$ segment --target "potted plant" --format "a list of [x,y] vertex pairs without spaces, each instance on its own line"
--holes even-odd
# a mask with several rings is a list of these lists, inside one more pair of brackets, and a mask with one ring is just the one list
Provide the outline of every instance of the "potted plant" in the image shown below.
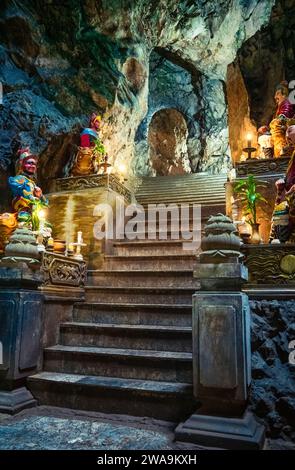
[[[240,181],[235,182],[234,187],[234,192],[239,195],[238,200],[242,202],[243,208],[243,215],[248,217],[246,221],[252,228],[252,232],[251,243],[257,244],[261,242],[261,239],[259,233],[259,224],[257,220],[257,212],[258,204],[261,202],[267,203],[267,201],[260,192],[257,192],[257,184],[254,175],[248,175],[247,179]],[[266,187],[266,185],[259,184],[260,187]]]

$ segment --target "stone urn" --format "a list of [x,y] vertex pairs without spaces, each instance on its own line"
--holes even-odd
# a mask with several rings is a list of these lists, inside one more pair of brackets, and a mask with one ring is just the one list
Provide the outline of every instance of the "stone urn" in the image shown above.
[[241,256],[240,251],[241,240],[236,227],[230,218],[222,214],[218,214],[215,216],[211,216],[208,221],[205,227],[205,236],[202,241],[201,246],[203,252],[200,257],[222,258],[224,262],[226,258],[238,258]]
[[10,238],[9,242],[5,248],[5,255],[2,259],[3,262],[24,262],[30,264],[39,264],[40,255],[38,251],[38,246],[36,238],[31,230],[25,227],[18,227],[14,232]]

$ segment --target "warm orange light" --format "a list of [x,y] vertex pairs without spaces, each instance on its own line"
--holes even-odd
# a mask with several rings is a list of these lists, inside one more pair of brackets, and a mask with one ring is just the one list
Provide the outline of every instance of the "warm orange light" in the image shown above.
[[40,220],[45,219],[46,214],[44,210],[42,209],[38,211],[38,216]]
[[118,170],[121,174],[125,174],[126,172],[126,165],[124,163],[120,163],[118,166]]

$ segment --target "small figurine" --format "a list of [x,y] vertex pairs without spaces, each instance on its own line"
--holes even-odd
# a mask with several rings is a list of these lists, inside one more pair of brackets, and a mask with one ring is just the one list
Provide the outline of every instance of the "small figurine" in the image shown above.
[[101,124],[101,117],[94,113],[91,115],[89,128],[84,128],[80,135],[80,146],[77,153],[74,164],[71,171],[71,176],[80,176],[92,174],[97,172],[98,163],[97,162],[101,155],[103,155],[105,151],[103,146],[99,138],[99,131]]
[[292,120],[295,115],[295,109],[293,104],[289,101],[288,97],[289,91],[287,82],[281,82],[276,88],[274,98],[277,105],[277,109],[273,119],[269,125],[271,133],[273,139],[274,149],[274,157],[278,157],[282,155],[288,154],[289,150],[286,145],[286,130],[289,125],[295,124]]
[[48,205],[48,201],[43,194],[41,188],[37,186],[36,181],[37,164],[38,158],[36,155],[31,154],[29,148],[18,150],[19,157],[17,162],[16,175],[13,177],[9,177],[8,181],[13,196],[12,207],[17,214],[17,222],[26,225],[32,225],[34,217],[38,217],[34,211]]
[[270,242],[274,242],[276,240],[281,243],[285,243],[289,237],[289,209],[288,202],[285,200],[281,202],[277,202],[280,200],[277,200],[275,204],[272,219],[272,226],[270,238]]
[[262,151],[263,155],[263,157],[267,159],[271,159],[273,156],[273,145],[272,136],[269,130],[268,126],[263,126],[258,129],[259,138],[258,136],[258,143]]
[[17,227],[17,213],[2,213],[4,214],[0,214],[0,254],[3,254],[6,245],[9,241],[9,239],[12,234]]

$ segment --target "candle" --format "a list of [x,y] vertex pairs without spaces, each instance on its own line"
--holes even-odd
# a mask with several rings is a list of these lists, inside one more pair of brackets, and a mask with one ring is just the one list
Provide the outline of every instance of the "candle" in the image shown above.
[[53,251],[54,244],[54,240],[51,236],[49,239],[48,237],[47,244],[47,248],[49,251]]
[[68,247],[68,251],[73,252],[74,251],[74,247],[73,243],[69,243]]
[[82,235],[82,231],[78,231],[77,236],[77,242],[78,244],[82,244],[83,242]]
[[251,141],[252,137],[251,133],[248,133],[247,136],[247,147],[250,148],[252,147],[252,145]]

